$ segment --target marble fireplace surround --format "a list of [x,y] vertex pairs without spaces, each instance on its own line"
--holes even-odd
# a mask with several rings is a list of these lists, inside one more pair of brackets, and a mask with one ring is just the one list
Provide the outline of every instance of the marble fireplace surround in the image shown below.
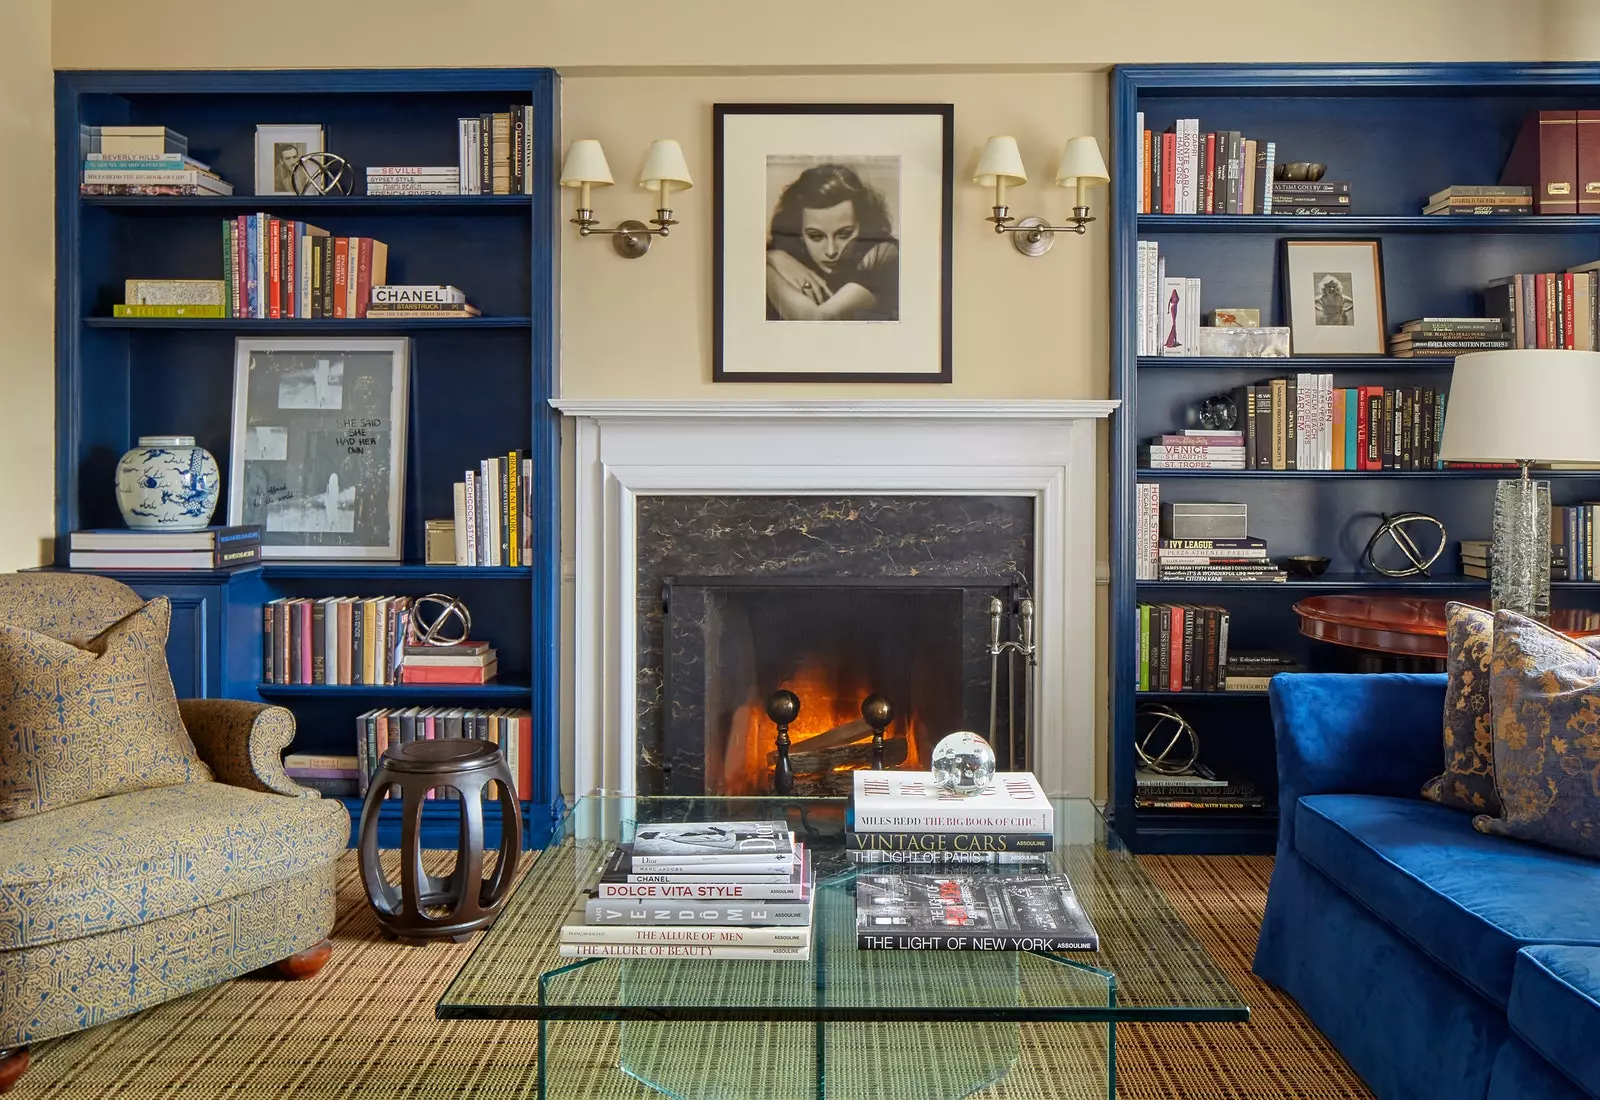
[[659,495],[751,495],[895,494],[1030,497],[1035,503],[1035,581],[1039,647],[1034,746],[1035,769],[1047,791],[1090,798],[1094,792],[1094,535],[1096,514],[1095,421],[1109,416],[1119,402],[1088,400],[614,400],[557,398],[551,404],[575,421],[574,794],[635,791],[637,711],[636,497]]

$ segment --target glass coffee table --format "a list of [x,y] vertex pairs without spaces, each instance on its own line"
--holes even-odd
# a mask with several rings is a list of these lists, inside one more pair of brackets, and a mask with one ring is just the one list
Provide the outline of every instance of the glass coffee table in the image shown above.
[[[1096,953],[929,952],[859,951],[855,945],[855,874],[930,870],[929,865],[852,865],[843,850],[848,802],[842,799],[589,797],[579,800],[437,1004],[440,1019],[539,1020],[537,1083],[540,1098],[591,1095],[594,1084],[562,1079],[561,1029],[576,1021],[611,1021],[619,1025],[617,1069],[666,1095],[692,1100],[749,1096],[774,1100],[857,1097],[892,1100],[963,1096],[1001,1080],[1020,1057],[1022,1023],[1050,1024],[1051,1096],[1114,1098],[1116,1024],[1137,1021],[1245,1021],[1250,1010],[1089,801],[1058,799],[1052,870],[1068,875],[1101,940]],[[813,855],[815,901],[812,957],[805,961],[720,961],[610,958],[564,959],[557,954],[558,931],[580,894],[594,883],[607,852],[645,822],[786,818]],[[1004,874],[1030,869],[965,866],[949,870]]]

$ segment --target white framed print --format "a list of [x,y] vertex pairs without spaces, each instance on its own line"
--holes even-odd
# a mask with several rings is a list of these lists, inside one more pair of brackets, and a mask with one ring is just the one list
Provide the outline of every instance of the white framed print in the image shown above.
[[406,339],[330,338],[262,339],[237,338],[228,487],[228,523],[263,525],[263,558],[270,560],[322,560],[401,561],[410,341]]
[[1308,239],[1281,241],[1284,300],[1290,317],[1293,356],[1384,355],[1387,341],[1380,239]]
[[256,128],[255,161],[255,194],[260,195],[275,194],[290,195],[299,194],[298,184],[304,181],[304,173],[297,181],[295,173],[301,158],[308,153],[325,152],[323,130],[320,124],[258,124]]
[[720,382],[951,382],[951,335],[953,108],[950,104],[778,104],[718,104],[714,106],[713,380]]

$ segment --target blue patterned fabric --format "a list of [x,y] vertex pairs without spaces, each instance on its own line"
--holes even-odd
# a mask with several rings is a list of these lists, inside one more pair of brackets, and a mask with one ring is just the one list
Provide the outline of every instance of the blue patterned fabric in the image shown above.
[[1490,716],[1490,685],[1494,627],[1494,614],[1478,607],[1453,601],[1446,606],[1447,687],[1443,715],[1444,743],[1444,773],[1423,787],[1424,798],[1470,812],[1497,815],[1500,811],[1500,801],[1494,782],[1493,751],[1493,727]]
[[1511,1027],[1528,1044],[1594,1096],[1600,1096],[1600,949],[1585,947],[1543,946],[1524,949],[1517,959],[1508,1014]]
[[1600,655],[1541,624],[1509,611],[1496,613],[1491,693],[1494,728],[1494,773],[1502,804],[1499,817],[1478,816],[1473,823],[1484,833],[1533,841],[1600,859]]
[[1572,1081],[1526,1045],[1514,1037],[1501,1047],[1493,1065],[1491,1078],[1486,1100],[1597,1100],[1595,1095],[1576,1088]]

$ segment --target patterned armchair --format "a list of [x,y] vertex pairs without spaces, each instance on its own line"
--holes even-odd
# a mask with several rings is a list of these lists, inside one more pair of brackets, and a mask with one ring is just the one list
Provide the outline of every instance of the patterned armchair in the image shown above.
[[[286,977],[310,976],[326,961],[335,913],[335,863],[348,842],[349,818],[343,805],[293,783],[282,770],[281,754],[294,735],[294,717],[285,709],[232,700],[179,700],[183,724],[214,781],[157,786],[103,797],[0,823],[0,1049],[0,1092],[26,1068],[26,1044],[87,1028],[271,964]],[[131,589],[106,577],[39,573],[0,575],[0,621],[81,646],[143,604]],[[0,670],[0,727],[12,693],[26,690],[26,674]],[[128,737],[141,736],[136,722],[129,722]]]

